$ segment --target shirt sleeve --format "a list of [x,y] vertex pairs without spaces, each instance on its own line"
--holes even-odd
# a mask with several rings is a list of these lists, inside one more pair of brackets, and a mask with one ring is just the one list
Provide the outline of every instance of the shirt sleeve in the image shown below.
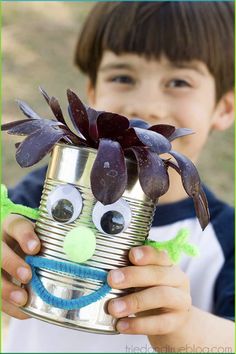
[[38,208],[40,203],[42,191],[47,169],[47,166],[45,166],[32,172],[25,176],[14,188],[10,188],[8,191],[9,198],[15,203],[20,204],[34,208]]
[[215,284],[214,299],[214,313],[219,316],[229,319],[234,320],[235,316],[235,289],[234,282],[235,278],[234,274],[235,272],[234,251],[235,247],[234,242],[234,209],[228,206],[223,210],[214,226],[218,235],[218,239],[221,245],[224,255],[225,261],[223,266],[218,276]]

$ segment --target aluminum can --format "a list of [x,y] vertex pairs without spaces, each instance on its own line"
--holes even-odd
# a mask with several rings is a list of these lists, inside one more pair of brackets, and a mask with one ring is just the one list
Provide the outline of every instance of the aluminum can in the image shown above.
[[[63,249],[63,241],[67,233],[76,226],[82,225],[95,230],[92,218],[92,211],[97,201],[92,193],[90,185],[90,173],[97,154],[97,150],[85,147],[77,147],[59,143],[54,146],[48,167],[40,204],[40,216],[36,223],[36,230],[42,245],[39,256],[51,259],[68,262],[67,257]],[[130,265],[128,255],[130,248],[143,244],[149,233],[155,209],[154,203],[145,195],[140,185],[138,178],[137,164],[131,159],[126,159],[128,175],[127,187],[122,197],[129,204],[132,214],[132,220],[128,228],[118,235],[108,235],[96,230],[96,248],[92,257],[82,264],[106,271]],[[122,296],[130,292],[130,289],[121,290],[113,289],[103,298],[80,309],[66,310],[54,307],[46,303],[34,292],[30,284],[26,286],[29,295],[28,303],[21,310],[33,317],[68,328],[103,334],[117,334],[115,327],[115,320],[107,311],[107,303],[110,299]],[[55,187],[64,184],[72,184],[79,190],[83,200],[83,209],[77,220],[69,224],[59,224],[48,214],[46,206],[48,195]],[[44,287],[53,295],[65,299],[75,299],[94,292],[101,286],[101,282],[89,279],[85,279],[38,268],[37,273]]]

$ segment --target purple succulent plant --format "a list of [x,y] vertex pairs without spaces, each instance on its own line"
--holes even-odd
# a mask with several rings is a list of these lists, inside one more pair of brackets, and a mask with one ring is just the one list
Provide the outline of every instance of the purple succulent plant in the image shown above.
[[[41,87],[40,90],[51,109],[56,119],[46,119],[41,117],[36,113],[25,103],[21,101],[17,101],[21,111],[29,118],[19,121],[12,122],[2,125],[2,130],[14,135],[27,136],[22,142],[16,144],[16,160],[21,167],[28,167],[35,164],[51,151],[57,142],[99,149],[91,173],[91,188],[95,198],[105,205],[116,202],[124,193],[127,183],[127,172],[125,157],[131,154],[136,161],[138,166],[139,181],[144,192],[151,200],[157,203],[159,197],[166,193],[169,187],[169,180],[168,169],[173,168],[180,174],[185,191],[193,200],[196,213],[202,228],[206,227],[209,221],[209,213],[207,201],[196,166],[185,156],[172,150],[171,141],[186,135],[193,134],[192,130],[184,128],[176,128],[170,125],[161,124],[150,126],[140,119],[129,119],[119,114],[92,109],[84,104],[74,92],[68,89],[67,94],[69,104],[68,109],[69,117],[74,127],[75,133],[70,129],[64,117],[58,101],[55,97],[50,97]],[[174,158],[175,162],[170,159],[163,159],[159,155],[167,152]]]

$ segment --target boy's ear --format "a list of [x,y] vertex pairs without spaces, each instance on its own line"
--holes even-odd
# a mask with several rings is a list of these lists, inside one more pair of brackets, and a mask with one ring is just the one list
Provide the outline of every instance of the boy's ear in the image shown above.
[[229,91],[221,98],[216,107],[214,116],[212,124],[212,129],[220,131],[226,130],[228,128],[233,124],[235,115],[234,106],[234,93],[233,91]]
[[95,88],[90,79],[88,79],[86,84],[86,88],[88,104],[92,106],[95,105],[95,99],[96,97],[95,92]]

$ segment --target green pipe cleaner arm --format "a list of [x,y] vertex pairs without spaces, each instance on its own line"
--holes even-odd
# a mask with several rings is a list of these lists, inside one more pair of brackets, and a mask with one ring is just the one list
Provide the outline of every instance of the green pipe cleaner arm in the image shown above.
[[180,229],[176,236],[172,239],[167,241],[161,242],[154,241],[150,240],[146,240],[144,244],[150,246],[151,246],[161,251],[163,250],[167,251],[169,257],[172,261],[173,263],[177,263],[179,262],[181,258],[181,254],[184,253],[188,255],[189,256],[194,257],[199,255],[199,251],[196,245],[194,245],[188,242],[189,234],[189,230],[182,228],[184,229]]
[[19,214],[27,217],[31,219],[36,220],[39,218],[39,210],[24,206],[20,204],[16,204],[11,201],[8,197],[8,193],[7,189],[5,185],[1,184],[1,223],[3,222],[6,217],[10,214],[14,213],[15,214]]

